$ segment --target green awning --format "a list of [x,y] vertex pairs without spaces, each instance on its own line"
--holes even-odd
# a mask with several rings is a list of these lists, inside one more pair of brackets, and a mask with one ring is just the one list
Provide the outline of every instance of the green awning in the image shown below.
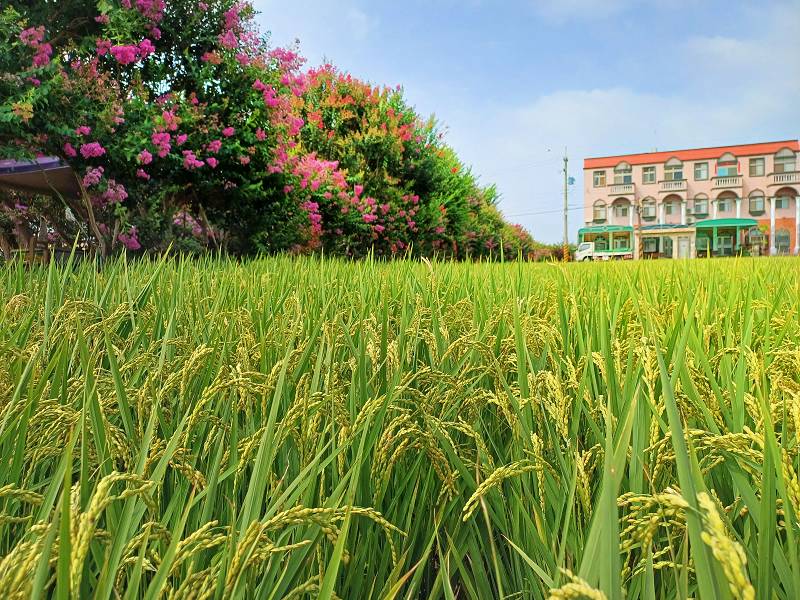
[[633,227],[626,226],[610,225],[604,226],[594,226],[580,229],[579,232],[580,235],[590,234],[605,233],[628,232],[633,232]]
[[696,229],[730,228],[749,228],[758,226],[758,221],[751,219],[723,218],[725,219],[716,219],[701,221],[695,224]]

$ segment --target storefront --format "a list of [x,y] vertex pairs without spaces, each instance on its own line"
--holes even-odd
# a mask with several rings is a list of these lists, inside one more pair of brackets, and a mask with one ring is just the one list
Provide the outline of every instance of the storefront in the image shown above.
[[641,240],[640,244],[641,258],[647,259],[674,258],[681,258],[686,259],[694,256],[695,232],[694,227],[678,224],[656,224],[641,227]]
[[729,218],[707,220],[696,223],[696,256],[701,257],[723,257],[739,255],[745,251],[749,254],[757,252],[758,236],[751,235],[751,231],[758,228],[758,221],[751,219],[744,219]]

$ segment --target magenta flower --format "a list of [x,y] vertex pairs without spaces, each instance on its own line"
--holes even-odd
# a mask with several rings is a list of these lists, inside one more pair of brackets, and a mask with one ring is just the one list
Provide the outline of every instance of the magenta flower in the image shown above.
[[79,136],[83,136],[88,135],[92,132],[91,128],[85,125],[84,125],[75,129],[75,134]]
[[263,141],[265,140],[267,136],[263,129],[259,127],[256,131],[256,139],[259,141]]
[[106,55],[110,50],[113,44],[108,40],[104,40],[98,39],[96,42],[96,52],[97,56],[102,56]]
[[206,159],[206,163],[213,169],[217,167],[218,165],[218,161],[215,157],[210,157]]
[[80,153],[85,159],[97,157],[104,155],[107,151],[97,142],[90,142],[92,143],[83,144],[80,148]]
[[385,230],[385,227],[383,225],[377,224],[373,226],[373,229],[374,231],[380,234],[381,233]]
[[251,161],[250,157],[244,155],[239,157],[239,162],[243,165],[248,165]]
[[103,14],[103,15],[96,16],[94,19],[96,23],[103,24],[108,24],[110,20],[108,15]]
[[145,165],[152,163],[153,157],[151,153],[147,150],[142,150],[137,157],[138,163]]
[[64,144],[63,149],[66,156],[71,157],[76,157],[77,153],[75,149],[71,144],[67,142],[67,143]]
[[193,170],[204,166],[204,161],[198,159],[192,151],[187,150],[182,153],[184,157],[184,167],[188,170]]
[[151,54],[155,53],[155,47],[149,39],[146,38],[140,42],[138,46],[138,53],[141,58],[145,58]]
[[88,168],[83,178],[82,182],[84,187],[89,188],[98,185],[102,179],[104,171],[104,167],[99,167],[95,168]]
[[187,140],[189,135],[185,134],[179,134],[176,138],[176,142],[178,146],[180,146],[184,144]]
[[230,137],[234,135],[235,134],[235,130],[234,128],[229,126],[229,127],[224,128],[222,131],[222,135],[225,137]]
[[137,46],[129,45],[118,45],[110,47],[110,52],[117,62],[122,65],[127,65],[136,62],[139,54],[139,50]]
[[365,213],[362,218],[365,223],[371,223],[375,222],[378,218],[377,215],[369,213]]
[[139,168],[136,172],[136,176],[141,179],[145,180],[149,180],[150,179],[150,175],[145,171],[143,169]]
[[213,153],[217,153],[221,150],[222,146],[221,140],[212,140],[206,147],[207,151]]
[[138,239],[138,234],[136,226],[131,226],[127,233],[121,233],[118,235],[118,239],[128,250],[135,251],[141,249],[141,245]]
[[356,198],[360,197],[364,190],[364,186],[356,184],[354,188],[354,194]]

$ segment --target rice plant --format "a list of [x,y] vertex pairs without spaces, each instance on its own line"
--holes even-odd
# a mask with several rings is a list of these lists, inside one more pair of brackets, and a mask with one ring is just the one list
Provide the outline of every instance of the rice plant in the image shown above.
[[349,262],[317,258],[275,258],[244,262],[209,258],[34,267],[13,263],[0,267],[0,586],[7,598],[191,599],[230,598],[696,598],[793,599],[800,596],[798,550],[800,394],[800,261],[783,259],[568,265]]

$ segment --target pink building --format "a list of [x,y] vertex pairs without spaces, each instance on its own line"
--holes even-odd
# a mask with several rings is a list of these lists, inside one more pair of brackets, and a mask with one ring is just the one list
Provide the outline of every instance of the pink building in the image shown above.
[[800,174],[798,170],[800,142],[793,140],[733,146],[637,154],[585,159],[584,166],[584,227],[580,231],[580,242],[594,241],[598,251],[629,251],[636,258],[682,258],[744,254],[763,255],[800,254]]

